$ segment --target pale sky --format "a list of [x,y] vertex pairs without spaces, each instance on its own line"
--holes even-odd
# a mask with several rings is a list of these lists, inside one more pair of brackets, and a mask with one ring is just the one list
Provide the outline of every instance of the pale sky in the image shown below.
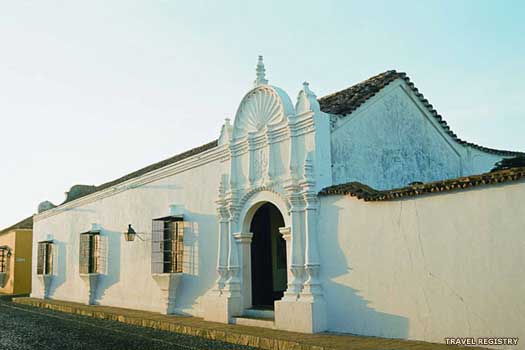
[[211,1],[126,0],[54,1],[0,1],[0,156],[4,163],[0,175],[0,229],[36,212],[38,203],[48,199],[58,205],[65,199],[64,193],[74,184],[101,184],[168,157],[217,138],[224,118],[233,117],[242,97],[254,80],[257,55],[263,54],[270,83],[285,89],[294,100],[304,80],[310,81],[310,88],[320,96],[342,89],[388,69],[404,71],[462,139],[493,148],[525,151],[525,2],[519,1]]

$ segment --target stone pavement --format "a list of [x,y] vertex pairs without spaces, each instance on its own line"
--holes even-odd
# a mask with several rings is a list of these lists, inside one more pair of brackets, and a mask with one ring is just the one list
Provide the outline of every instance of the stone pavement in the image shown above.
[[249,347],[171,332],[136,326],[114,321],[106,320],[46,309],[41,309],[26,305],[16,304],[5,301],[0,301],[0,350],[142,350],[256,350],[256,348]]
[[78,303],[30,298],[14,298],[12,302],[69,313],[122,322],[128,324],[196,336],[212,340],[217,340],[229,343],[264,349],[291,350],[369,350],[434,350],[449,349],[464,350],[483,349],[478,347],[464,347],[415,341],[338,334],[330,333],[304,334],[263,328],[207,322],[200,318],[170,315],[168,316],[151,312],[104,306],[89,306]]

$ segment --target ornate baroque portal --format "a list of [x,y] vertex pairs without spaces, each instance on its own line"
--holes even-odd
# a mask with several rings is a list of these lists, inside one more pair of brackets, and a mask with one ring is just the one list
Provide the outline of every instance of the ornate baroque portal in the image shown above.
[[283,90],[267,84],[262,58],[259,57],[254,88],[248,92],[242,100],[236,114],[233,126],[227,120],[221,131],[220,146],[229,148],[230,160],[230,172],[222,175],[218,198],[219,242],[217,265],[218,278],[204,310],[204,317],[210,321],[231,322],[233,317],[242,316],[252,305],[252,284],[250,252],[253,233],[249,230],[256,211],[266,203],[271,203],[279,210],[285,224],[278,231],[286,241],[287,283],[283,298],[275,302],[275,326],[280,329],[308,332],[322,331],[326,329],[326,309],[321,284],[318,279],[320,264],[318,249],[318,189],[331,181],[329,138],[329,117],[320,111],[316,97],[305,82],[294,107],[289,97]]

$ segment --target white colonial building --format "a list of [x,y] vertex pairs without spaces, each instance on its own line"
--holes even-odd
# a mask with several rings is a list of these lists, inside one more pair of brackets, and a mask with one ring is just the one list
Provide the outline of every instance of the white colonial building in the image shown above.
[[207,320],[306,332],[331,331],[442,342],[445,336],[511,336],[525,338],[525,286],[523,258],[525,251],[525,171],[522,153],[489,149],[460,140],[403,73],[388,71],[342,91],[318,99],[305,82],[294,102],[285,91],[268,83],[261,57],[254,86],[242,99],[232,124],[226,119],[217,140],[152,165],[114,181],[98,186],[73,186],[65,202],[56,207],[46,202],[34,219],[33,297],[56,299],[203,317]]

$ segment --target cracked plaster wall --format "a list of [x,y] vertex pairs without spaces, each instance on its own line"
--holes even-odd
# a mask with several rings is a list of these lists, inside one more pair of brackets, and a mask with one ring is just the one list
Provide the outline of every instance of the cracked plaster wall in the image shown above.
[[[376,336],[396,337],[441,342],[444,337],[518,337],[525,340],[525,286],[523,258],[525,251],[525,221],[523,202],[525,195],[525,182],[487,187],[453,193],[446,193],[390,202],[365,202],[349,196],[335,196],[321,197],[321,235],[320,239],[323,284],[328,305],[329,330]],[[521,342],[521,346],[508,348],[523,350],[525,343]]]

